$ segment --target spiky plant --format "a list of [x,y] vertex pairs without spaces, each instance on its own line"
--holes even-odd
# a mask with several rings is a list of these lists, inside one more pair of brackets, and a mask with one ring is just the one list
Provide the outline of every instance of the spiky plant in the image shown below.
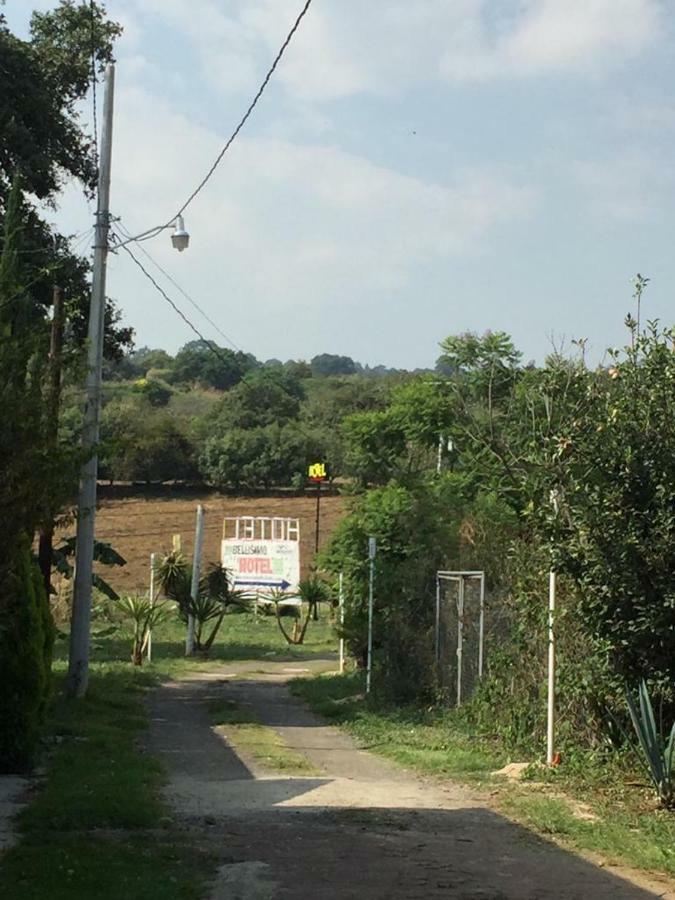
[[675,807],[675,723],[667,740],[657,727],[652,705],[646,684],[643,679],[640,685],[637,698],[628,690],[627,695],[627,703],[632,723],[642,751],[642,761],[654,785],[661,805],[667,808]]
[[147,596],[121,596],[117,602],[120,611],[133,622],[133,640],[131,658],[134,665],[141,666],[148,646],[149,637],[152,629],[159,624],[167,619],[174,610],[173,604],[165,601],[153,603]]

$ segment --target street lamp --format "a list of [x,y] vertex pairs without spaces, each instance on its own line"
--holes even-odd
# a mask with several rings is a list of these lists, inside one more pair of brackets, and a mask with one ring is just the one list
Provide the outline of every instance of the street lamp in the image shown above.
[[190,240],[190,234],[185,228],[183,216],[179,214],[175,219],[167,224],[151,228],[137,235],[128,237],[126,240],[115,242],[114,246],[110,248],[113,252],[129,244],[144,241],[156,236],[161,232],[169,228],[174,229],[171,239],[173,247],[181,252],[188,248]]
[[179,215],[176,220],[174,227],[174,232],[171,238],[173,247],[180,252],[184,251],[189,246],[190,234],[185,230],[184,221],[182,215]]

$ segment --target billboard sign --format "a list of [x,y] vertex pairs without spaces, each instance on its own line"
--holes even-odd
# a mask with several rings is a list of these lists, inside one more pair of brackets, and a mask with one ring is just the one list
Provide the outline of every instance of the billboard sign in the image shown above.
[[[250,527],[236,527],[234,536],[228,537],[225,530],[222,543],[221,558],[222,564],[227,570],[233,587],[238,590],[267,592],[274,589],[291,592],[296,591],[300,579],[299,528],[292,526],[273,530],[265,525],[270,519],[253,520]],[[276,531],[279,537],[269,537],[268,533]]]

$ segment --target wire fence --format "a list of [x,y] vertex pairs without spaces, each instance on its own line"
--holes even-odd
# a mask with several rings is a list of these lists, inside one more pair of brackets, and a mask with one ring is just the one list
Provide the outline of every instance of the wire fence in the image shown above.
[[437,572],[436,595],[436,657],[439,689],[449,704],[459,706],[473,695],[488,667],[490,654],[496,649],[507,628],[507,623],[498,596],[491,597],[486,593],[484,572]]

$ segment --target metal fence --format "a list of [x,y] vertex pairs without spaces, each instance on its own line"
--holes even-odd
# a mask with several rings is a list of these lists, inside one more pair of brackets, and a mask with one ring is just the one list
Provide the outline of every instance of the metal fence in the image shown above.
[[485,574],[481,571],[438,571],[436,578],[436,657],[440,689],[458,706],[472,695],[484,670],[485,624]]

